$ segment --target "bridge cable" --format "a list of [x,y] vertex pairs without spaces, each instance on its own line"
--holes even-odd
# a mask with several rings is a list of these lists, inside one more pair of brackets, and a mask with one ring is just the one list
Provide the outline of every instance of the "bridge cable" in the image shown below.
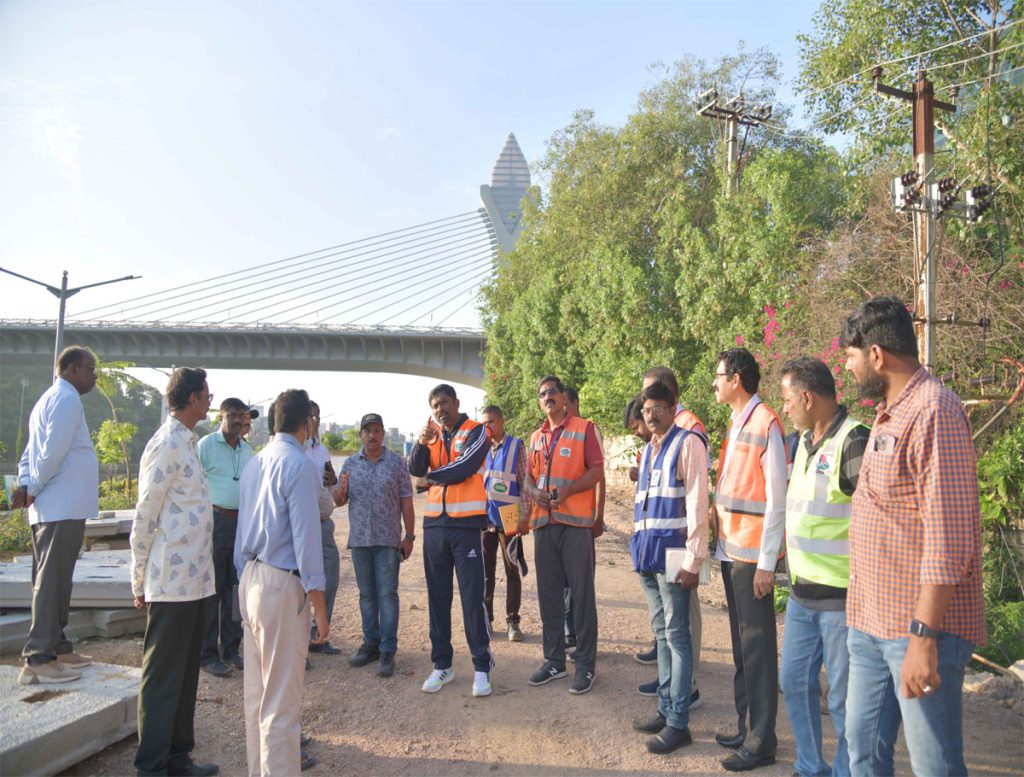
[[[450,304],[454,300],[446,300],[432,310],[409,321],[407,324],[411,326],[421,319],[426,315],[434,315]],[[461,310],[461,305],[455,308],[443,318],[438,321],[432,321],[431,326],[439,326]],[[472,291],[474,285],[487,279],[486,274],[482,278],[478,276],[470,281],[469,288],[465,292]],[[471,299],[474,300],[479,297],[481,290],[478,289]]]
[[[453,216],[435,220],[410,227],[394,230],[369,237],[343,243],[245,268],[246,272],[272,267],[280,267],[288,263],[310,257],[320,258],[327,252],[338,251],[336,255],[347,252],[337,249],[355,249],[378,244],[382,238],[389,238],[417,232],[429,232],[438,230],[441,225],[457,221],[470,221],[474,218],[480,218],[483,208]],[[187,289],[228,280],[236,276],[240,270],[233,270],[226,273],[190,283],[108,304],[84,311],[82,316],[140,301],[177,293]],[[394,242],[394,239],[382,241],[385,243]]]
[[[407,292],[432,283],[437,283],[436,274],[432,272],[425,275],[420,273],[412,283],[408,283],[397,289],[390,289],[388,299],[393,300],[382,304],[380,298],[366,294],[368,298],[359,304],[350,306],[321,320],[329,321],[350,313],[371,304],[376,304],[378,312],[395,306],[408,300]],[[489,268],[493,265],[493,251],[489,249],[485,252],[477,254],[469,259],[459,259],[452,262],[442,262],[434,266],[432,270],[454,269],[462,265],[467,265],[467,270],[474,270],[485,266]],[[315,312],[321,313],[334,307],[338,307],[341,303],[336,303],[323,308]],[[422,299],[415,303],[417,305],[426,304]],[[296,323],[292,320],[284,323]]]
[[[459,290],[455,293],[451,294],[449,298],[432,310],[413,319],[407,325],[412,325],[412,323],[420,319],[425,315],[432,313],[449,304],[456,301],[460,301],[459,297],[470,290],[481,282],[489,273],[493,272],[492,268],[489,264],[482,271],[473,276],[466,282],[460,285]],[[423,302],[418,302],[378,322],[380,326],[414,309]],[[362,316],[352,321],[352,324],[366,316]]]
[[[416,257],[426,252],[448,246],[456,246],[488,239],[486,234],[474,229],[465,231],[440,244],[436,241],[414,246],[414,251],[408,247],[370,257],[358,268],[346,267],[344,263],[330,263],[313,278],[300,274],[290,273],[291,281],[280,282],[276,279],[257,290],[249,291],[244,300],[234,298],[223,307],[210,311],[208,306],[193,306],[174,315],[182,317],[199,312],[201,320],[212,321],[221,313],[235,311],[242,315],[241,311],[297,289],[303,289],[299,294],[280,301],[285,302],[295,299],[307,298],[321,289],[325,283],[344,276],[357,279],[387,268],[396,268],[417,261]],[[197,302],[213,297],[218,299],[212,306],[224,302],[224,294],[222,289],[216,293],[191,301]],[[400,254],[383,261],[377,261],[382,257],[395,252]],[[270,292],[263,296],[252,296],[264,291]],[[177,303],[174,307],[179,307],[186,303]]]
[[[403,265],[416,265],[396,276],[388,274],[384,278],[378,271],[368,280],[348,288],[340,295],[331,287],[316,290],[324,292],[321,296],[312,297],[309,290],[285,298],[277,299],[267,305],[265,309],[253,311],[258,314],[262,312],[260,319],[265,320],[287,315],[328,300],[335,300],[335,306],[362,298],[378,287],[352,295],[354,291],[381,283],[385,287],[395,283],[397,278],[409,278],[421,275],[420,269],[424,261],[439,256],[448,258],[463,257],[469,254],[479,254],[482,249],[491,246],[489,242],[484,244],[479,236],[463,241],[458,245],[437,250],[432,253],[407,259]],[[343,270],[331,275],[325,276],[320,280],[331,281],[347,277],[347,273]],[[302,300],[293,307],[271,313],[269,311],[296,300]],[[322,308],[315,310],[309,310],[308,314],[317,313],[329,308]],[[298,319],[290,319],[279,323],[295,323]],[[272,294],[262,299],[273,299],[276,295]],[[254,304],[264,300],[253,300]],[[461,250],[453,251],[457,246]],[[457,264],[459,260],[448,264]],[[248,312],[240,315],[252,315]],[[216,313],[224,312],[223,308]]]

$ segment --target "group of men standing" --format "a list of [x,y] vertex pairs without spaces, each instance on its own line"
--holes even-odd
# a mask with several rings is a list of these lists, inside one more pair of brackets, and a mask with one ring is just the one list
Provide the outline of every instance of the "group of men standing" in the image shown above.
[[[759,399],[759,362],[742,347],[720,353],[712,385],[716,400],[731,409],[710,497],[708,436],[700,419],[680,405],[676,377],[666,368],[651,369],[626,412],[626,425],[646,441],[637,463],[631,555],[649,607],[658,671],[656,712],[633,722],[655,754],[690,745],[689,714],[699,704],[700,609],[695,590],[712,553],[721,565],[732,637],[736,728],[715,737],[731,753],[721,764],[731,772],[774,764],[779,683],[797,744],[797,774],[890,774],[900,721],[917,774],[963,774],[962,677],[973,647],[985,640],[976,467],[969,426],[960,401],[919,365],[911,317],[896,298],[869,300],[847,319],[840,340],[862,399],[878,400],[878,415],[870,431],[838,405],[833,374],[819,359],[787,361],[780,371],[784,413],[801,433],[789,456],[778,415]],[[596,679],[598,625],[593,541],[603,530],[604,455],[596,427],[570,408],[568,388],[554,375],[538,381],[538,403],[545,420],[526,442],[506,435],[501,408],[488,406],[481,423],[467,418],[452,387],[441,383],[428,394],[431,416],[406,462],[383,446],[383,420],[372,412],[361,419],[361,450],[347,460],[338,478],[317,444],[319,411],[303,390],[284,391],[272,405],[273,440],[256,456],[242,437],[253,412],[236,398],[221,403],[221,428],[199,443],[193,427],[208,414],[212,399],[203,369],[178,368],[166,388],[170,414],[143,452],[132,537],[132,585],[136,606],[147,608],[135,767],[140,774],[215,774],[217,766],[192,762],[194,712],[200,667],[218,676],[243,669],[249,774],[295,774],[302,765],[299,718],[307,650],[337,653],[327,642],[338,568],[330,514],[336,504],[349,506],[349,541],[359,592],[363,639],[349,663],[392,675],[398,630],[398,570],[416,542],[410,473],[426,491],[423,536],[433,667],[422,690],[436,693],[454,679],[451,610],[457,576],[477,696],[491,695],[494,570],[500,549],[509,585],[505,622],[509,641],[519,641],[523,535],[533,531],[544,662],[528,683],[541,686],[567,676],[567,660],[576,662],[570,693],[587,694]],[[33,620],[20,683],[73,681],[92,660],[76,653],[65,636],[72,574],[86,518],[97,513],[97,465],[79,397],[95,385],[96,358],[84,348],[68,348],[58,359],[58,379],[34,407],[13,506],[28,506],[33,535]],[[773,595],[776,568],[785,556],[791,583],[779,672]],[[839,744],[830,766],[823,754],[818,674],[823,663],[829,678],[829,708]],[[571,595],[577,650],[567,656],[565,590]]]

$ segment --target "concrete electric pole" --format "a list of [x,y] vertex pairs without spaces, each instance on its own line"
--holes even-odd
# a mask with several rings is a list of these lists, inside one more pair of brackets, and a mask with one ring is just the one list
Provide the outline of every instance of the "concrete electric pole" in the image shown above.
[[756,127],[761,125],[771,117],[773,108],[769,105],[761,106],[750,112],[746,110],[744,99],[741,94],[720,105],[717,89],[713,88],[702,94],[698,99],[697,113],[724,122],[726,152],[725,156],[726,196],[732,196],[739,191],[739,163],[738,126]]

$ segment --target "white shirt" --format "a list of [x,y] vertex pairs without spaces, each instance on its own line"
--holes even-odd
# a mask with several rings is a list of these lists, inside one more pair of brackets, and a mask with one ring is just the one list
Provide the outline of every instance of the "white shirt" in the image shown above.
[[[767,571],[773,571],[778,561],[778,555],[784,538],[785,522],[785,503],[787,487],[787,466],[784,440],[778,424],[773,424],[769,429],[767,449],[760,459],[766,483],[766,510],[763,524],[759,557],[757,569]],[[759,396],[755,393],[740,414],[733,413],[728,445],[722,471],[727,469],[736,446],[736,440],[754,409],[760,402]],[[726,553],[723,541],[718,539],[715,558],[721,561],[733,561]]]
[[[707,555],[709,527],[709,495],[708,454],[703,443],[696,434],[690,433],[683,439],[676,466],[676,472],[685,484],[685,492],[687,531],[683,568],[693,574],[699,574]],[[660,440],[652,441],[652,461],[660,447]]]
[[198,459],[196,434],[172,416],[168,416],[146,446],[141,461],[139,479],[139,498],[130,538],[133,596],[145,595],[146,601],[190,601],[215,595],[212,556],[213,515],[206,473]]
[[86,422],[81,398],[76,388],[64,378],[58,378],[36,403],[29,418],[29,438],[18,466],[18,481],[35,500],[29,508],[29,524],[34,524],[72,519],[86,519],[98,516],[98,462]]

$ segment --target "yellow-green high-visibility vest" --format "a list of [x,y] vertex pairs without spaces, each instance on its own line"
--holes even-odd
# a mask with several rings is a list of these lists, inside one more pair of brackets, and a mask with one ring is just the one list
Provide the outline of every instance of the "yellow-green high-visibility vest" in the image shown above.
[[791,579],[846,589],[849,583],[849,528],[851,513],[851,497],[843,493],[840,487],[840,459],[845,441],[850,432],[864,424],[847,417],[833,436],[826,440],[810,458],[803,440],[798,443],[787,493],[786,534],[788,562]]

